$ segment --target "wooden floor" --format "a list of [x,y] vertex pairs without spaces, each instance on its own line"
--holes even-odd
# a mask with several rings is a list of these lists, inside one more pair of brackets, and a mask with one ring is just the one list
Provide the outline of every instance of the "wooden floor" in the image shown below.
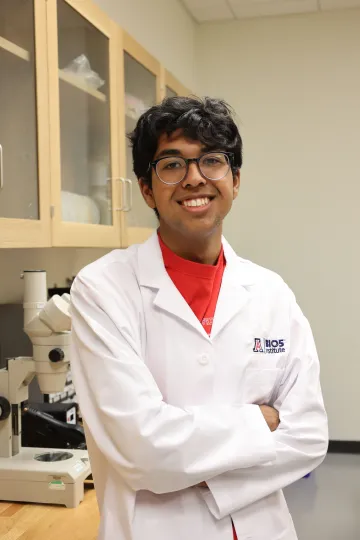
[[96,540],[99,521],[99,513],[94,489],[86,490],[85,499],[76,509],[46,505],[7,503],[0,503],[0,540]]

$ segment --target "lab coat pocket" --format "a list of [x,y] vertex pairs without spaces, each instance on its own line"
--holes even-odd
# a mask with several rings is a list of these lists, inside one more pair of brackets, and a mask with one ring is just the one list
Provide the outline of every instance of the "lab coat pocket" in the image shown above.
[[248,404],[255,404],[259,405],[266,404],[270,405],[274,402],[283,376],[284,370],[280,368],[267,369],[247,368],[244,372],[241,384],[241,398],[243,403]]

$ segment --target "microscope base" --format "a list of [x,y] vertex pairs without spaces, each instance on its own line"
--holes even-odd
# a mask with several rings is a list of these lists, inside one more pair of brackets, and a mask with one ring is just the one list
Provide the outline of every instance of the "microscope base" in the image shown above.
[[[84,498],[84,482],[91,472],[87,450],[65,450],[23,447],[19,454],[10,458],[0,458],[0,500],[5,501],[24,502],[63,505],[69,508],[77,507]],[[38,461],[38,456],[42,456],[46,461]]]

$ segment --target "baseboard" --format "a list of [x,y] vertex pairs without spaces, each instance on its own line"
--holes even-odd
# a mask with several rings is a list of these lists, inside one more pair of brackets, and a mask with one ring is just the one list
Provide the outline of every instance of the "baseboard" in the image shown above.
[[360,454],[360,441],[346,441],[330,440],[329,445],[328,452],[330,453],[353,454]]

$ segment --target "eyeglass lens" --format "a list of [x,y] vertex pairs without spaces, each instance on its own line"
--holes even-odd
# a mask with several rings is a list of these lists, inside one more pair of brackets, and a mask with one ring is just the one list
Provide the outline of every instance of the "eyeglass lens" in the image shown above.
[[[173,184],[181,182],[186,177],[187,167],[186,161],[181,157],[175,156],[173,157],[165,157],[158,161],[156,167],[156,172],[159,178],[164,182],[169,184]],[[210,180],[219,180],[225,177],[229,170],[230,166],[228,155],[221,153],[208,153],[203,155],[199,161],[199,167],[203,176]]]

